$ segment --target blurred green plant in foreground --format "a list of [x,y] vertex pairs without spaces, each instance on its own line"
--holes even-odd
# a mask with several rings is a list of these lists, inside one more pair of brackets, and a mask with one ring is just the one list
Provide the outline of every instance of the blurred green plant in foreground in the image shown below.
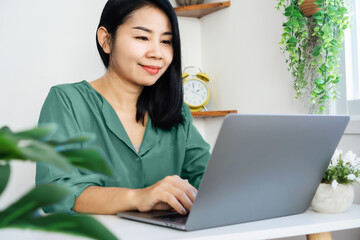
[[[77,167],[96,171],[107,175],[112,176],[112,172],[97,151],[92,149],[83,149],[68,147],[77,144],[81,144],[89,141],[90,136],[81,136],[69,139],[65,141],[59,142],[52,140],[45,140],[57,128],[53,126],[46,126],[42,127],[38,127],[28,130],[14,133],[7,127],[0,128],[0,196],[6,187],[10,176],[10,161],[14,160],[40,162],[45,162],[50,163],[64,170],[69,170],[74,167]],[[3,228],[15,228],[39,230],[63,233],[82,236],[97,239],[117,239],[111,232],[95,219],[87,215],[80,215],[74,216],[58,213],[42,216],[38,212],[40,207],[53,204],[59,201],[70,193],[70,189],[51,183],[36,186],[29,192],[5,209],[0,212],[0,230]]]

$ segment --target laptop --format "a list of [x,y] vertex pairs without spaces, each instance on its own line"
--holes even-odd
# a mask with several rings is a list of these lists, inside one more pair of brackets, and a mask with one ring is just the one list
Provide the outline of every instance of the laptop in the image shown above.
[[120,217],[164,226],[182,230],[190,231],[248,222],[297,214],[305,212],[309,206],[325,171],[349,121],[349,116],[329,115],[253,115],[231,114],[224,119],[209,162],[192,208],[189,214],[184,216],[170,211],[154,211],[143,213],[136,211],[129,211],[117,213]]

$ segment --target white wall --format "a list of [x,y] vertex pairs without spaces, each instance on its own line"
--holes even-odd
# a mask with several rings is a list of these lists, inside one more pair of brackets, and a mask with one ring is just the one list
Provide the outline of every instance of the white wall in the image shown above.
[[36,125],[42,104],[51,86],[60,83],[72,82],[84,80],[92,80],[100,76],[104,71],[97,52],[95,41],[96,29],[105,0],[81,0],[73,1],[69,0],[57,1],[35,0],[30,1],[24,0],[0,0],[0,7],[0,126],[7,125],[15,129],[27,128]]
[[[95,32],[105,0],[66,0],[60,1],[34,0],[30,1],[22,0],[0,0],[0,126],[7,125],[16,130],[32,127],[36,124],[42,104],[51,86],[55,84],[95,79],[103,74],[104,69],[96,49]],[[241,113],[306,113],[306,109],[298,102],[294,101],[291,78],[278,44],[281,35],[282,15],[275,10],[275,1],[263,0],[242,1],[233,0],[230,7],[199,19],[179,18],[182,37],[183,66],[197,65],[210,76],[211,99],[209,105],[210,110],[236,109]],[[24,166],[15,163],[10,186],[0,198],[0,209],[15,199],[30,187],[29,183],[34,180],[34,168],[32,164]],[[213,145],[222,120],[218,118],[195,121],[205,138]],[[360,154],[360,136],[346,135],[339,146],[344,149],[350,149]],[[359,231],[344,231],[334,234],[334,239],[358,240]],[[360,204],[358,188],[356,202]],[[304,236],[290,239],[304,239]],[[216,0],[209,0],[206,2],[216,2]]]
[[[95,36],[102,9],[105,4],[106,0],[68,0],[58,1],[36,0],[29,1],[25,0],[0,0],[0,127],[7,125],[13,130],[18,130],[32,127],[36,125],[42,104],[51,86],[61,83],[74,82],[84,80],[93,80],[104,74],[104,68],[96,49]],[[32,188],[34,182],[35,170],[34,164],[30,163],[13,162],[11,175],[9,184],[5,191],[0,197],[0,210]]]

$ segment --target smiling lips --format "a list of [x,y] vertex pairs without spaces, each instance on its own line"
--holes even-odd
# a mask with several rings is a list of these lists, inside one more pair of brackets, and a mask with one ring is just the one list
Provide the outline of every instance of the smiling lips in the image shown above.
[[160,68],[161,67],[149,65],[141,65],[142,68],[152,75],[155,75],[159,72]]

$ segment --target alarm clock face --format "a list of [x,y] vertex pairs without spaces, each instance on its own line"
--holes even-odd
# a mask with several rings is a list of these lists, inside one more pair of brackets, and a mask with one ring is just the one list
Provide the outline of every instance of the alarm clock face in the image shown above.
[[184,90],[184,99],[185,103],[192,107],[198,107],[204,105],[208,99],[209,95],[209,91],[207,86],[203,81],[196,79],[190,79],[186,81],[185,81],[183,86]]

